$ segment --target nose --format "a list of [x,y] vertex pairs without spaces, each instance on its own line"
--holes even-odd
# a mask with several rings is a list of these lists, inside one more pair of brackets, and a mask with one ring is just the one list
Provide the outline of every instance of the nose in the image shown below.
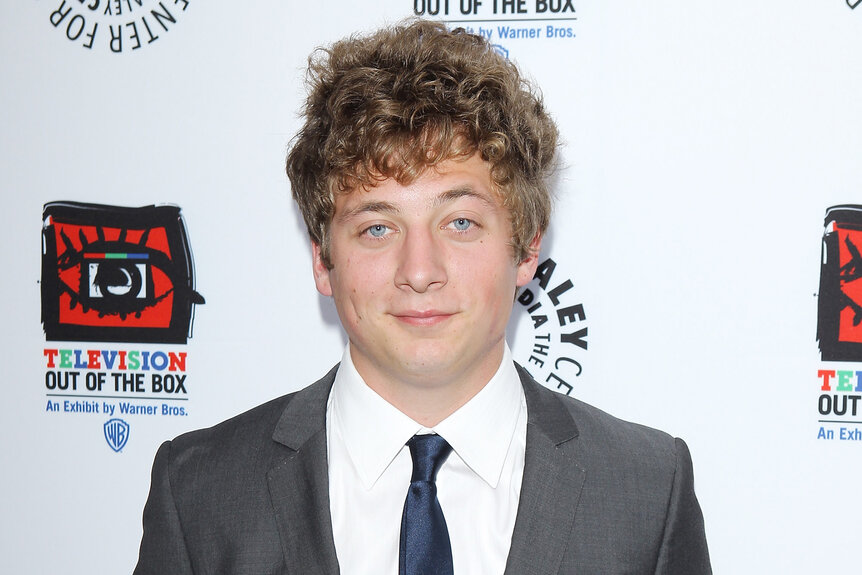
[[428,230],[413,228],[406,233],[400,247],[398,266],[395,278],[396,285],[400,288],[407,289],[420,293],[439,288],[447,283],[446,257],[442,247],[432,231]]

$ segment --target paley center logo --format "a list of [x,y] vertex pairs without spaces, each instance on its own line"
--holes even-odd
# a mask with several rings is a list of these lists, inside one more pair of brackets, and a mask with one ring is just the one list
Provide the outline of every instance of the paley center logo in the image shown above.
[[70,42],[87,50],[103,50],[117,54],[131,52],[152,44],[174,29],[188,8],[189,0],[62,0],[49,3],[56,7],[47,15],[49,23]]
[[47,341],[186,343],[191,333],[195,304],[204,304],[204,299],[194,288],[193,260],[184,223],[179,207],[166,205],[132,208],[71,202],[53,202],[45,205],[43,213],[42,296],[42,321]]
[[587,318],[584,307],[571,279],[558,269],[558,263],[548,256],[540,262],[532,281],[521,289],[516,299],[508,331],[513,356],[537,381],[554,390],[567,395],[572,395],[577,378],[582,375],[584,355],[588,347],[588,335]]

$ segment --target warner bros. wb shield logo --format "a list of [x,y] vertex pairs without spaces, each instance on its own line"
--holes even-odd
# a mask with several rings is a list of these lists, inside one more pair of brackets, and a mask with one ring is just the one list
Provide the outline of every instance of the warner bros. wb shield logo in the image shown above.
[[107,444],[116,452],[121,451],[128,441],[130,427],[128,423],[120,419],[114,418],[104,423],[104,434]]

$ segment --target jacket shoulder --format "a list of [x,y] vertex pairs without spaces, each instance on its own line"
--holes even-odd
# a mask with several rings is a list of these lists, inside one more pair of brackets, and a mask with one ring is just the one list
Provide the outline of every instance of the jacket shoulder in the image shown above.
[[168,451],[168,468],[177,485],[188,484],[188,480],[216,482],[229,475],[246,475],[269,467],[277,454],[288,449],[289,441],[279,439],[279,432],[285,421],[291,419],[292,414],[299,414],[300,424],[291,427],[299,430],[307,436],[325,428],[326,401],[337,366],[323,378],[301,390],[276,398],[208,428],[187,432],[164,444],[160,451]]
[[[584,402],[544,388],[523,372],[522,380],[528,400],[528,419],[534,426],[533,434],[549,438],[555,446],[552,457],[563,456],[577,469],[583,481],[575,494],[578,512],[573,517],[573,538],[562,563],[573,571],[682,573],[702,575],[710,571],[702,514],[695,495],[691,460],[686,443],[662,431],[620,419]],[[528,427],[528,451],[530,434]]]
[[527,399],[529,422],[538,427],[557,444],[577,439],[579,457],[599,456],[603,459],[636,465],[647,462],[653,466],[660,461],[675,466],[676,439],[664,432],[644,425],[623,420],[578,399],[555,392],[536,382],[520,365],[519,370]]
[[577,427],[580,439],[587,443],[594,443],[604,451],[618,453],[637,460],[639,455],[646,455],[652,460],[668,458],[668,463],[674,464],[676,439],[668,433],[645,425],[624,420],[608,413],[601,409],[574,398],[558,394],[560,401],[571,416]]

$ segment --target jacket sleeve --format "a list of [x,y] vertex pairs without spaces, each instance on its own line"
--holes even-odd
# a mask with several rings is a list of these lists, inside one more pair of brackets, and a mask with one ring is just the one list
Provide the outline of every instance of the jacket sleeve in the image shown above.
[[165,441],[158,450],[153,466],[150,491],[143,513],[143,535],[140,547],[138,562],[133,575],[181,575],[194,573],[190,561],[183,531],[175,501],[169,472],[171,453],[171,441]]
[[655,571],[655,575],[707,575],[712,573],[705,533],[703,516],[694,491],[693,469],[689,451],[684,441],[676,438],[676,469],[665,524],[662,542]]

